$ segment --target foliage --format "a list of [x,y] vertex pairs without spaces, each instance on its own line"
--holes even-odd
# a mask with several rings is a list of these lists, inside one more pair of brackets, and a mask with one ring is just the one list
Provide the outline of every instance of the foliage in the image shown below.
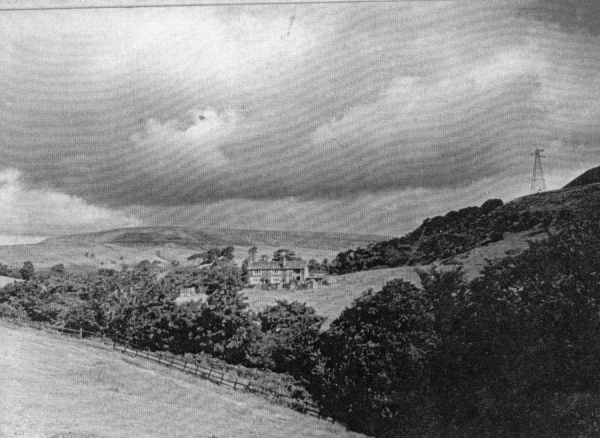
[[33,263],[31,261],[28,261],[24,262],[23,267],[19,270],[22,279],[25,280],[29,280],[33,278],[35,274],[35,271]]
[[200,253],[196,253],[188,257],[187,260],[191,262],[199,261],[199,264],[213,264],[219,261],[229,262],[234,259],[234,246],[227,246],[221,249],[217,248],[212,248],[204,252]]
[[205,292],[210,295],[221,290],[227,290],[236,292],[242,289],[244,286],[242,279],[242,270],[232,264],[224,264],[220,265],[212,266],[207,272],[202,282]]
[[273,253],[272,261],[283,261],[284,259],[288,261],[295,260],[301,260],[300,258],[296,256],[294,251],[289,249],[282,248],[277,250]]
[[259,342],[255,342],[254,347],[253,357],[262,359],[262,365],[278,372],[286,372],[301,380],[307,380],[316,364],[316,344],[318,340],[320,329],[326,318],[316,314],[315,309],[295,301],[290,303],[285,301],[277,301],[277,305],[268,307],[257,315],[260,324],[262,335]]
[[408,425],[421,420],[426,410],[422,403],[426,380],[424,374],[427,361],[438,343],[431,303],[415,286],[402,280],[392,280],[379,292],[368,291],[359,298],[332,323],[331,327],[322,337],[321,349],[324,359],[322,374],[321,390],[317,397],[326,412],[341,420],[354,430],[373,435],[382,435],[392,425]]
[[460,270],[420,272],[422,291],[399,280],[389,283],[378,293],[369,292],[354,302],[321,337],[322,362],[315,369],[310,389],[327,412],[356,430],[377,436],[544,437],[550,436],[579,437],[597,436],[600,432],[600,379],[596,370],[600,367],[600,239],[600,226],[596,219],[569,227],[542,243],[532,243],[530,250],[487,266],[479,278],[467,282]]
[[0,264],[0,276],[10,276],[11,274],[10,270],[8,265],[1,263]]
[[64,264],[60,263],[61,264],[57,264],[51,267],[51,272],[55,274],[63,274],[65,273],[65,269]]
[[427,264],[437,260],[445,259],[472,249],[477,246],[502,240],[503,233],[527,231],[535,228],[546,229],[553,223],[565,223],[565,217],[559,211],[531,210],[524,204],[512,203],[504,205],[500,199],[489,199],[480,207],[468,207],[426,220],[417,229],[402,237],[376,243],[364,248],[359,248],[339,253],[329,268],[331,273],[342,274],[384,267],[394,267],[411,264]]
[[[599,417],[577,418],[576,413],[556,408],[558,400],[600,389],[600,381],[595,370],[600,366],[600,262],[597,257],[600,246],[598,227],[571,229],[542,243],[532,244],[532,248],[521,255],[485,267],[482,276],[468,284],[468,299],[455,304],[461,309],[451,325],[452,329],[442,335],[443,341],[432,363],[432,378],[439,395],[444,394],[445,402],[440,412],[448,422],[460,422],[472,429],[498,436],[574,436],[595,423]],[[427,281],[424,286],[439,285],[439,281]]]

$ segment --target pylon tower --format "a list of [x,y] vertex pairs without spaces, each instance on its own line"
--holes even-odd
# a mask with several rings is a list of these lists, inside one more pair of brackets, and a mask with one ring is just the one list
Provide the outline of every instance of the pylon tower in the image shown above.
[[541,158],[544,157],[541,153],[544,149],[537,147],[532,155],[534,156],[534,161],[532,178],[531,185],[531,192],[535,193],[547,190],[546,188],[542,165]]

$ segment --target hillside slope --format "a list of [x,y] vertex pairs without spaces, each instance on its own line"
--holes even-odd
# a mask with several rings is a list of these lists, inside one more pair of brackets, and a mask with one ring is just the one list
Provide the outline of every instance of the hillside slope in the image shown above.
[[[533,238],[538,239],[577,222],[592,220],[600,209],[600,184],[592,183],[522,197],[505,204],[498,200],[488,200],[480,207],[470,207],[425,220],[420,227],[402,237],[380,242],[337,254],[335,261],[337,272],[341,274],[376,268],[426,264],[444,260],[497,242],[509,240],[515,244],[513,249],[520,251],[527,247],[526,240]],[[510,251],[511,247],[506,247],[504,251]]]
[[235,246],[259,246],[300,248],[330,250],[338,250],[357,245],[366,245],[381,240],[384,236],[321,232],[281,231],[207,228],[191,229],[180,227],[164,227],[142,227],[118,229],[94,233],[64,236],[49,238],[46,242],[93,242],[105,244],[117,244],[123,246],[158,246],[170,244],[193,249],[206,249],[210,247]]
[[224,438],[229,437],[357,437],[363,435],[347,432],[342,426],[313,418],[270,403],[264,399],[248,394],[233,391],[138,358],[131,358],[95,344],[23,328],[11,328],[0,321],[0,436],[36,438],[61,437],[79,438],[180,437]]
[[590,169],[579,176],[564,186],[565,189],[568,188],[580,187],[586,185],[600,183],[600,167],[597,167]]
[[101,268],[121,269],[123,265],[134,266],[144,260],[168,266],[174,261],[185,264],[190,255],[215,247],[235,246],[236,262],[241,263],[248,254],[248,249],[254,246],[258,247],[260,254],[272,255],[274,251],[280,248],[289,248],[294,250],[297,255],[307,260],[313,258],[320,261],[326,258],[331,259],[341,250],[358,245],[366,245],[381,240],[384,236],[357,235],[340,233],[218,229],[204,229],[196,230],[177,227],[141,227],[112,230],[94,233],[53,237],[37,244],[15,245],[0,246],[0,262],[9,265],[16,271],[21,267],[24,261],[32,261],[36,268],[47,269],[61,262],[69,271],[94,271]]

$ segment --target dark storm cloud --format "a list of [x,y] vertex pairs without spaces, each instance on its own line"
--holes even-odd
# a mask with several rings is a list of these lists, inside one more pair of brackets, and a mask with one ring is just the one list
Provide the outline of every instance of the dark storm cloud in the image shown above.
[[[393,191],[459,189],[476,185],[485,178],[510,179],[529,168],[528,155],[535,146],[585,150],[585,154],[573,154],[565,168],[577,168],[595,152],[600,87],[594,7],[532,3],[526,9],[512,2],[419,2],[394,5],[285,7],[268,9],[150,13],[64,17],[28,22],[5,20],[0,67],[3,98],[2,147],[6,166],[20,169],[26,182],[106,205],[172,206],[219,202],[229,199],[268,200],[293,198],[300,202],[359,197]],[[587,32],[572,32],[572,22]]]
[[596,36],[600,35],[600,3],[592,0],[539,0],[524,8],[523,13],[538,20],[559,25],[565,32],[588,32]]

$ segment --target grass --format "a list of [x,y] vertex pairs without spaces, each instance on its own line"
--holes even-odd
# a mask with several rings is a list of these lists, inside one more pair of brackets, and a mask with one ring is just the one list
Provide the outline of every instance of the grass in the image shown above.
[[328,286],[322,286],[312,289],[291,291],[283,289],[281,290],[267,291],[259,289],[245,289],[241,292],[248,298],[248,303],[252,309],[258,311],[269,305],[274,305],[277,300],[297,301],[315,308],[318,314],[328,318],[323,328],[328,327],[331,322],[338,317],[340,313],[365,291],[369,289],[380,290],[384,284],[393,279],[402,278],[415,284],[420,284],[416,269],[412,266],[368,271],[366,271],[331,277],[332,284]]
[[50,333],[0,324],[0,436],[37,438],[42,437],[98,438],[109,437],[198,437],[215,438],[238,437],[359,437],[363,435],[348,432],[340,425],[313,418],[273,404],[259,397],[234,391],[139,358],[132,358],[90,341],[81,341]]
[[[25,261],[32,261],[36,269],[48,269],[57,264],[62,263],[68,271],[85,272],[91,272],[103,268],[120,270],[123,264],[133,267],[144,260],[161,262],[161,266],[171,268],[170,260],[176,260],[183,266],[188,265],[187,257],[204,250],[188,248],[173,244],[139,246],[132,246],[86,240],[68,239],[62,240],[56,239],[34,244],[0,246],[0,262],[9,265],[14,271],[20,269]],[[292,248],[298,256],[308,261],[313,258],[321,262],[325,258],[333,259],[337,255],[337,251],[322,249],[298,248]],[[234,254],[236,263],[240,266],[248,254],[249,246],[236,246]],[[281,247],[259,246],[259,254],[266,254],[270,256]]]

